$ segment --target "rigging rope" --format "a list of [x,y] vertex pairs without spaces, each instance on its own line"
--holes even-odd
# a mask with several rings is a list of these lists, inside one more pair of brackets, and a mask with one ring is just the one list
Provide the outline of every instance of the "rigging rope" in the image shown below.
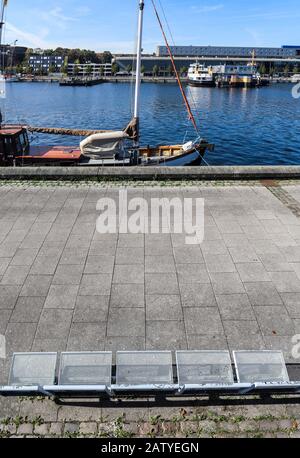
[[[176,45],[168,20],[161,0],[158,0],[160,7],[162,11],[163,16],[168,29],[173,46],[177,46]],[[188,85],[187,87],[187,91],[191,99],[190,105],[192,105],[193,112],[196,113],[197,117],[200,117],[200,113],[197,107],[191,88]]]
[[164,8],[162,4],[161,0],[158,0],[160,7],[162,11],[163,15],[165,21],[171,38],[173,45],[174,46],[175,46],[175,42],[170,26],[166,16]]
[[168,52],[173,68],[176,78],[178,82],[183,99],[189,115],[189,118],[193,125],[197,134],[198,135],[200,134],[199,133],[197,125],[193,114],[190,105],[183,88],[182,84],[174,59],[168,40],[166,35],[156,6],[154,0],[151,0],[155,13],[161,29],[163,36]]

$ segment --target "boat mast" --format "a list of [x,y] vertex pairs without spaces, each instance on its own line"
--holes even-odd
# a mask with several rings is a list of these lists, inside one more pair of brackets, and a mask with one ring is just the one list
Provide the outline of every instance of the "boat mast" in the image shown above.
[[8,0],[2,0],[1,8],[0,31],[0,40],[1,54],[2,52],[2,37],[3,33],[4,19],[5,9]]
[[[141,77],[141,70],[142,48],[143,24],[144,4],[144,0],[139,0],[139,7],[138,30],[137,46],[136,67],[136,82],[135,89],[134,112],[134,117],[137,121],[137,126],[138,124],[139,115],[140,109],[140,99]],[[138,139],[137,142],[138,145]]]
[[[0,66],[2,66],[2,59],[3,55],[2,42],[3,31],[4,21],[5,8],[7,5],[8,0],[2,0],[1,4],[0,23]],[[3,118],[1,108],[0,109],[0,129],[2,124]]]

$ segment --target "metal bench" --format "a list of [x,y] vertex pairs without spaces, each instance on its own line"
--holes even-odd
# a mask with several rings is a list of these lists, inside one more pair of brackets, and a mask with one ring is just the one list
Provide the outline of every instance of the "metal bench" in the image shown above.
[[236,392],[243,393],[248,391],[252,385],[248,383],[234,383],[234,377],[230,355],[229,351],[176,351],[176,360],[179,390],[179,395],[188,394],[216,392],[220,393]]
[[116,385],[112,387],[113,391],[129,392],[149,392],[153,391],[168,392],[175,392],[178,387],[174,383],[172,359],[172,351],[155,351],[133,352],[122,351],[116,353]]
[[8,385],[0,387],[0,396],[35,396],[39,395],[61,397],[96,397],[104,395],[109,397],[145,394],[180,396],[213,395],[228,395],[271,394],[278,393],[283,394],[300,393],[300,381],[290,381],[282,352],[278,351],[233,351],[234,366],[228,351],[176,351],[176,367],[173,372],[172,351],[153,351],[135,352],[123,351],[116,353],[116,375],[112,374],[112,352],[62,352],[59,358],[57,353],[17,353],[13,355]]
[[112,352],[62,352],[61,355],[58,374],[58,385],[50,385],[44,387],[45,391],[49,392],[54,395],[79,395],[82,393],[94,394],[103,393],[111,394],[110,388],[112,377]]
[[7,396],[15,396],[42,395],[40,394],[47,395],[51,394],[44,389],[44,385],[51,384],[55,384],[56,369],[58,353],[13,353],[11,368],[10,370],[8,386],[0,387],[0,394]]

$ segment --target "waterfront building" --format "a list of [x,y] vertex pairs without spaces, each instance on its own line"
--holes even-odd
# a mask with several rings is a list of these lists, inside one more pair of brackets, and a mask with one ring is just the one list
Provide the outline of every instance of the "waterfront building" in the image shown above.
[[[289,46],[285,45],[280,48],[234,47],[196,46],[185,46],[171,47],[174,55],[174,59],[178,70],[187,69],[196,62],[205,66],[227,65],[247,65],[253,63],[253,55],[258,66],[266,66],[267,69],[276,68],[276,72],[281,72],[288,64],[291,68],[300,65],[300,46]],[[172,72],[170,60],[165,46],[158,46],[156,54],[142,56],[142,65],[145,73],[162,77],[168,77]],[[114,59],[122,71],[131,66],[135,67],[135,56],[122,54],[124,55],[115,55]]]
[[112,64],[110,63],[101,64],[95,63],[78,64],[72,63],[67,64],[67,72],[69,76],[80,76],[78,77],[90,76],[95,78],[98,77],[110,77],[112,74]]
[[54,67],[56,72],[60,72],[64,64],[65,60],[65,58],[61,56],[50,55],[46,55],[42,52],[39,54],[34,54],[29,57],[28,64],[31,69],[32,67],[33,73],[49,73],[49,71]]
[[[171,50],[174,56],[188,57],[219,57],[228,58],[232,57],[239,58],[246,58],[251,56],[254,51],[257,58],[263,58],[268,59],[272,58],[281,59],[300,59],[300,46],[291,46],[285,45],[280,48],[266,47],[236,47],[214,46],[171,46]],[[166,46],[158,46],[156,53],[157,57],[165,57],[169,55]]]
[[2,45],[1,48],[1,61],[3,66],[6,67],[11,65],[14,66],[21,64],[24,60],[27,49],[26,47],[9,45]]

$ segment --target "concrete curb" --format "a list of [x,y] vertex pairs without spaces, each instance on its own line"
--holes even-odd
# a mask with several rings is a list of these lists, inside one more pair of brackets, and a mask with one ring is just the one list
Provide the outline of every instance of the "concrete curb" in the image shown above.
[[39,180],[81,180],[96,179],[100,181],[105,180],[127,180],[131,179],[138,180],[209,180],[258,180],[267,179],[271,180],[276,179],[300,179],[300,166],[211,166],[207,167],[0,167],[0,179]]

